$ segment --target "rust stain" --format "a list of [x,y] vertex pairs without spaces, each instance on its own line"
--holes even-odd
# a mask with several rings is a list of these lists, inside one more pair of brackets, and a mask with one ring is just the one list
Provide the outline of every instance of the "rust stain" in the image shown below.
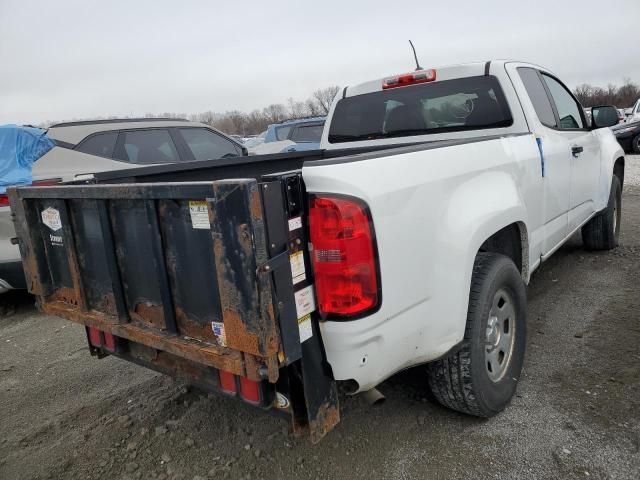
[[76,306],[78,304],[76,295],[77,291],[73,288],[64,287],[60,287],[55,290],[49,295],[45,299],[46,302],[57,301]]
[[164,312],[161,305],[156,305],[148,301],[143,301],[136,304],[133,312],[130,312],[131,319],[161,330],[165,328]]
[[268,375],[268,381],[271,383],[276,383],[279,377],[280,370],[279,369],[279,362],[278,357],[279,353],[266,359],[266,364]]
[[212,344],[217,345],[218,342],[212,330],[211,324],[198,322],[189,317],[184,310],[177,306],[175,310],[177,325],[181,334],[187,336]]
[[232,348],[248,353],[257,354],[259,353],[258,344],[258,339],[256,335],[248,331],[246,325],[239,316],[238,312],[229,308],[225,308],[223,311],[223,315],[227,341],[227,345]]
[[174,377],[186,379],[191,382],[197,382],[201,385],[205,385],[213,391],[217,391],[219,387],[216,373],[212,369],[166,352],[161,352],[139,344],[129,343],[129,352],[118,355],[129,360],[134,359],[145,364]]
[[275,384],[278,380],[279,376],[279,372],[277,355],[267,358],[263,358],[248,354],[244,354],[244,360],[247,373],[247,378],[254,381],[260,381],[264,380],[261,370],[265,370],[267,375],[267,380],[271,383]]
[[83,325],[92,326],[115,335],[159,350],[163,350],[191,361],[224,370],[237,375],[247,376],[241,353],[230,349],[204,343],[194,339],[186,339],[163,333],[138,324],[128,323],[118,323],[116,318],[106,316],[94,311],[82,312],[76,308],[60,302],[42,304],[42,309],[45,313],[59,316]]
[[317,444],[328,433],[340,422],[339,406],[326,403],[321,406],[315,419],[311,420],[309,423],[310,435],[312,444]]
[[262,211],[262,207],[260,195],[257,186],[254,186],[254,188],[249,188],[250,204],[250,208],[251,216],[255,219],[262,219],[263,217]]

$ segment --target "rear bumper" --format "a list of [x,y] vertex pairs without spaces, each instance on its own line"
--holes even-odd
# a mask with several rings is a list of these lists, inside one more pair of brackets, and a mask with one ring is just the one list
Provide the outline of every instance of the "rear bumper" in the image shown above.
[[12,262],[8,262],[0,263],[0,293],[3,293],[11,289],[26,289],[26,282],[21,261],[14,261]]
[[447,323],[441,321],[442,315],[434,314],[433,305],[426,301],[418,304],[392,318],[386,318],[378,313],[361,319],[345,322],[324,322],[320,324],[324,346],[335,380],[355,380],[358,384],[358,392],[369,390],[396,373],[407,368],[432,361],[443,356],[458,344],[459,340],[453,330],[442,329]]

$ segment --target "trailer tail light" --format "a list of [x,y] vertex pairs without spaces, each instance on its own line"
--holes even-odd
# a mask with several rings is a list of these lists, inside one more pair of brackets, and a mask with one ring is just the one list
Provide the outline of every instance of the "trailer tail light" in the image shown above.
[[221,391],[230,396],[236,396],[239,394],[244,401],[255,405],[261,405],[264,399],[264,395],[262,391],[260,382],[249,379],[245,377],[235,375],[232,373],[221,370],[219,370],[219,383]]
[[244,377],[240,377],[240,394],[243,399],[248,402],[254,404],[260,404],[261,400],[260,387],[259,382],[250,380]]
[[97,348],[102,348],[114,352],[116,349],[116,343],[114,335],[108,332],[105,332],[94,327],[86,327],[89,341],[90,345]]
[[220,387],[223,392],[230,395],[235,395],[237,392],[236,382],[235,377],[232,373],[221,370],[219,370]]
[[351,317],[360,316],[377,308],[380,302],[380,298],[375,239],[371,219],[366,205],[360,200],[342,197],[311,196],[309,216],[310,236],[313,247],[313,261],[319,311],[323,317]]
[[436,72],[433,68],[428,70],[421,70],[386,78],[383,81],[382,88],[387,89],[400,87],[430,82],[435,81],[436,77]]
[[[46,179],[33,181],[32,186],[50,186],[55,185],[62,182],[62,178],[54,178],[50,179]],[[5,207],[10,205],[8,196],[5,192],[4,194],[0,194],[0,207]]]

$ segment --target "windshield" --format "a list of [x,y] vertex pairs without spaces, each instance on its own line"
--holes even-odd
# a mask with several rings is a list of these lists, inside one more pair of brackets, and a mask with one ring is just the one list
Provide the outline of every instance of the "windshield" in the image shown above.
[[331,123],[329,134],[329,143],[336,143],[429,134],[476,129],[506,127],[512,125],[512,117],[505,97],[497,79],[492,76],[478,76],[403,87],[375,92],[342,99],[337,103]]

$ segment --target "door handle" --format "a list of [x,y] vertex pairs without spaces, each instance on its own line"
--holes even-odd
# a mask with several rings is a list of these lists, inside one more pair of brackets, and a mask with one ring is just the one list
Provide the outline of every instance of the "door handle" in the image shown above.
[[571,149],[572,155],[577,158],[578,157],[580,153],[582,153],[584,149],[583,148],[582,146],[572,146]]

